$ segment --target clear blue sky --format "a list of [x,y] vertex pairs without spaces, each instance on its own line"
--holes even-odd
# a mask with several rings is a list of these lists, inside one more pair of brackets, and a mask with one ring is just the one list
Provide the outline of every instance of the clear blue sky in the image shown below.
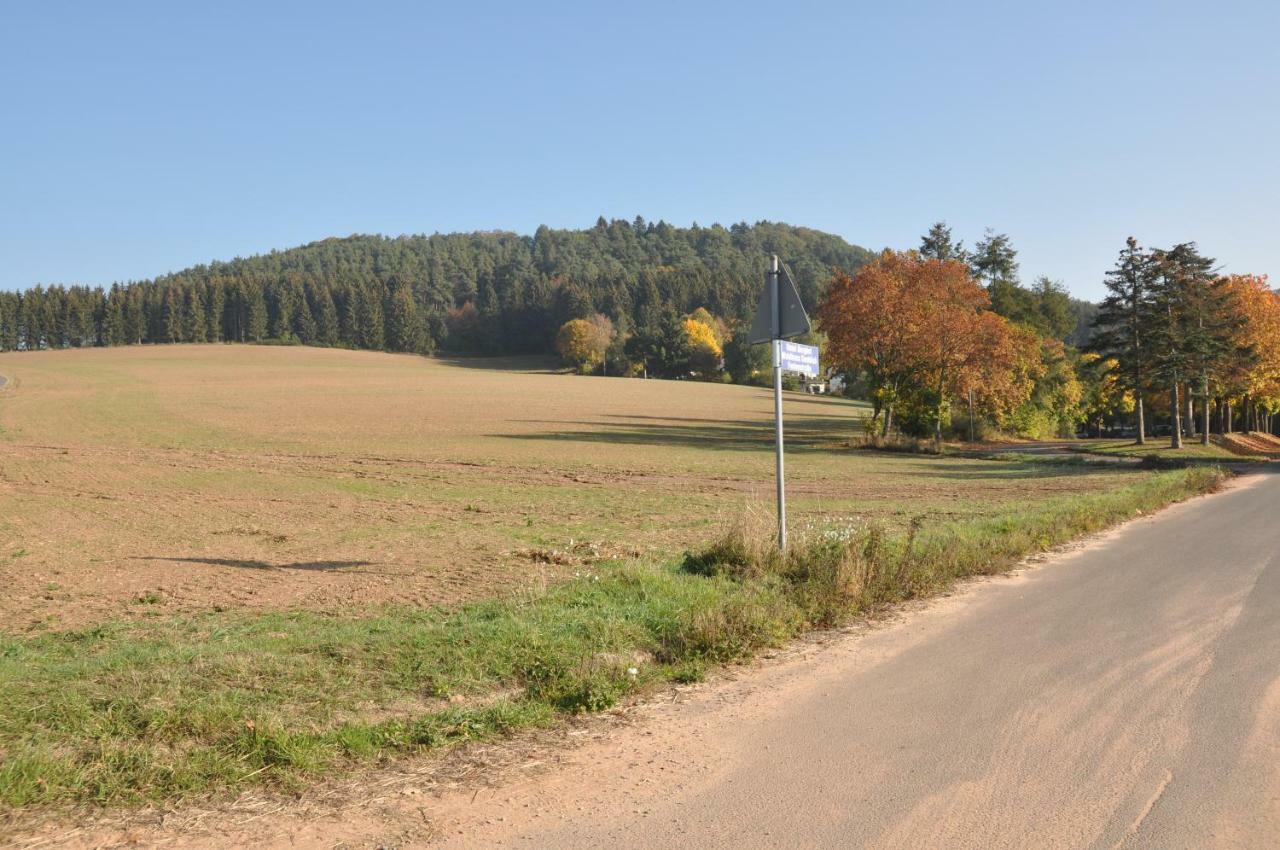
[[931,222],[944,217],[969,244],[989,225],[1009,233],[1020,252],[1024,280],[1048,273],[1082,296],[1098,297],[1101,278],[1129,233],[1154,246],[1194,239],[1230,271],[1280,272],[1280,69],[1280,4],[1269,2],[534,3],[62,3],[4,3],[0,32],[0,288],[52,282],[106,284],[335,235],[590,226],[597,216],[663,218],[675,224],[778,220],[829,230],[867,247],[913,247]]

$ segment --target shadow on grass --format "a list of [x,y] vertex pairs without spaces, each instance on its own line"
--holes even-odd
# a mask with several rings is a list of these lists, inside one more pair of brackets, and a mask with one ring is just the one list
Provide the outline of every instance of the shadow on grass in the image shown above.
[[[682,422],[772,429],[773,423],[771,419],[742,419],[736,420],[670,416],[658,416],[623,414],[605,414],[604,418],[629,421]],[[817,413],[807,412],[800,415],[792,414],[785,417],[788,429],[795,422],[830,423],[831,427],[861,427],[862,418],[838,413]]]
[[557,358],[537,355],[520,356],[469,357],[444,355],[433,359],[442,365],[458,368],[503,372],[518,372],[544,374],[560,374],[566,371]]
[[[673,446],[726,451],[771,451],[774,443],[773,423],[750,421],[709,422],[705,420],[688,420],[691,424],[650,424],[634,421],[639,417],[625,417],[631,422],[615,424],[594,422],[559,422],[550,424],[594,426],[591,430],[566,430],[529,434],[490,434],[486,436],[526,441],[599,443],[625,445]],[[847,419],[832,418],[797,417],[787,422],[786,442],[788,451],[812,451],[849,452],[846,445],[834,446],[832,440],[846,440],[853,433]],[[682,420],[661,419],[665,422],[678,422]]]
[[1059,478],[1118,473],[1132,473],[1139,465],[1084,461],[1066,462],[1045,459],[1025,460],[999,458],[997,459],[933,460],[927,469],[904,470],[902,474],[934,479],[971,480],[1006,480]]
[[245,559],[183,557],[144,557],[137,560],[163,561],[231,567],[258,570],[333,571],[352,568],[371,566],[373,562],[355,560],[351,561],[315,561],[274,564],[259,560]]

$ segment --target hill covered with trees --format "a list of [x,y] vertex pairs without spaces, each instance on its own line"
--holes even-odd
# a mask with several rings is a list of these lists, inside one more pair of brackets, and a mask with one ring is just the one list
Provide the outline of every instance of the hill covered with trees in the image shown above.
[[604,221],[586,230],[557,230],[542,226],[531,237],[505,232],[389,237],[362,235],[330,239],[264,255],[202,265],[151,280],[115,284],[110,287],[38,286],[21,293],[0,293],[0,350],[150,343],[267,340],[397,351],[475,354],[551,353],[558,330],[569,320],[605,316],[623,333],[659,339],[674,317],[702,308],[731,321],[746,318],[754,307],[770,253],[787,259],[807,306],[815,308],[821,288],[835,268],[857,269],[874,255],[836,236],[780,223],[682,228],[637,219]]

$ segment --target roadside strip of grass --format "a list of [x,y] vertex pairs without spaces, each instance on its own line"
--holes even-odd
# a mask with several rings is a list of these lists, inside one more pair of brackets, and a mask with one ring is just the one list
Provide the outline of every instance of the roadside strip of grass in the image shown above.
[[552,722],[565,713],[606,709],[625,696],[665,682],[699,680],[708,666],[740,660],[812,628],[832,626],[901,600],[937,593],[962,576],[1001,572],[1027,555],[1218,486],[1224,473],[1204,467],[1157,473],[1115,491],[1043,502],[994,518],[948,525],[917,525],[904,534],[865,529],[810,531],[784,559],[770,550],[768,529],[733,529],[719,542],[675,565],[623,563],[601,568],[538,595],[472,604],[453,610],[390,609],[379,616],[353,619],[309,613],[217,614],[105,625],[79,632],[0,637],[0,810],[55,804],[129,804],[163,802],[257,785],[292,786],[361,764]]

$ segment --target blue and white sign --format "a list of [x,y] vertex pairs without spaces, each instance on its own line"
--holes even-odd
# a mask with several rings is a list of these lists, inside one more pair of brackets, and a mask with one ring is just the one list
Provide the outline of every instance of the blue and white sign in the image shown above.
[[796,372],[811,377],[817,377],[820,369],[819,362],[819,347],[806,345],[779,340],[775,342],[775,365],[785,371]]

